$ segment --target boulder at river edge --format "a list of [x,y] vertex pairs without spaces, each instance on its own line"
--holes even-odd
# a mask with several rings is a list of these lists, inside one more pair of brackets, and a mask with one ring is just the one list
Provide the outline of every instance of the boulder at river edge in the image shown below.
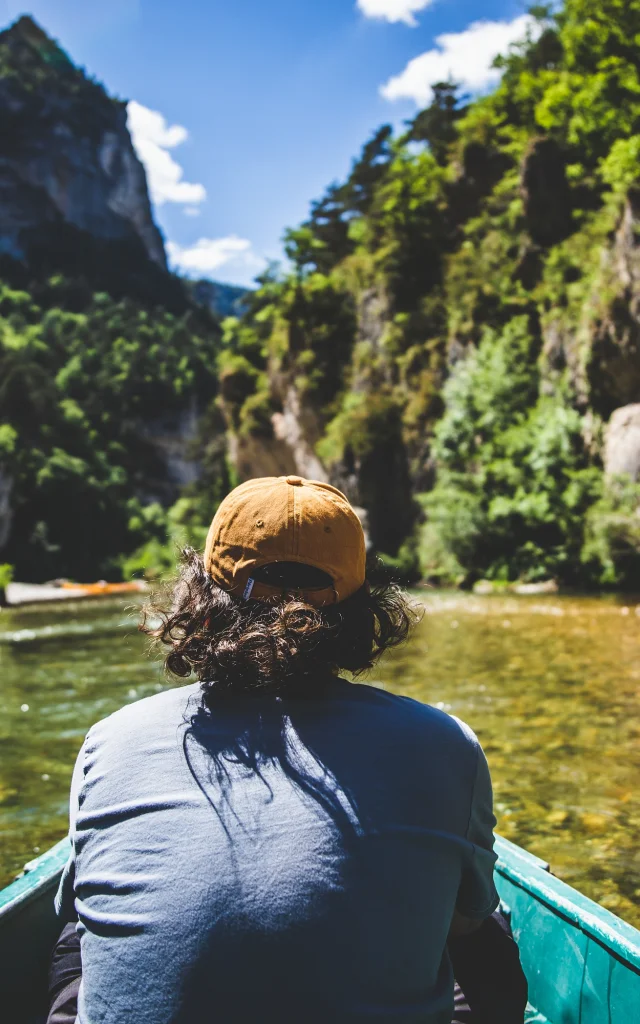
[[640,402],[620,407],[613,412],[607,427],[604,451],[604,461],[605,471],[608,476],[616,476],[624,474],[628,474],[634,481],[640,479]]

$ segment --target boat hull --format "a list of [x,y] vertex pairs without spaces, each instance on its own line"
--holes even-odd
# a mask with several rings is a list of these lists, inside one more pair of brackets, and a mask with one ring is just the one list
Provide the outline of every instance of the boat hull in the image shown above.
[[68,856],[69,844],[67,838],[27,866],[25,875],[0,892],[0,991],[4,1007],[12,1007],[11,1024],[39,1024],[46,1016],[48,966],[51,952],[60,929],[54,910],[54,897],[63,868]]
[[[640,1019],[640,932],[550,874],[546,863],[498,836],[496,846],[499,858],[496,868],[496,882],[503,906],[520,947],[522,963],[529,982],[531,1006],[527,1015],[527,1024],[629,1024]],[[5,1005],[12,1008],[11,1024],[41,1024],[45,1013],[48,961],[59,927],[54,913],[53,898],[68,852],[68,840],[64,840],[29,865],[25,875],[0,892],[0,991]]]

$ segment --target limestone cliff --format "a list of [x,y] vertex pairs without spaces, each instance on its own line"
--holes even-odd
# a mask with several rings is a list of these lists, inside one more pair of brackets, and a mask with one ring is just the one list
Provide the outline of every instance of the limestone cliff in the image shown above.
[[313,203],[307,220],[284,237],[294,271],[265,279],[236,328],[228,328],[224,362],[233,385],[224,395],[228,426],[243,448],[242,475],[257,471],[261,450],[270,445],[309,465],[319,458],[322,471],[368,509],[373,543],[397,565],[417,565],[429,578],[471,584],[480,577],[535,582],[549,576],[575,585],[631,585],[640,554],[637,508],[640,501],[640,244],[640,73],[634,41],[640,31],[640,0],[604,7],[593,0],[565,0],[561,8],[532,7],[532,33],[497,61],[503,75],[495,92],[469,102],[452,83],[435,83],[430,104],[396,137],[383,125],[365,144],[346,178]]
[[101,86],[89,79],[29,17],[23,17],[0,35],[0,252],[26,262],[37,259],[57,236],[59,247],[66,231],[77,232],[104,243],[133,243],[158,267],[166,271],[166,260],[162,238],[152,216],[144,169],[135,153],[127,127],[125,103],[109,97]]
[[13,564],[17,578],[36,581],[57,576],[119,578],[123,558],[145,543],[164,539],[168,528],[164,510],[188,493],[193,503],[201,498],[206,515],[226,484],[222,429],[212,412],[217,388],[215,365],[221,335],[214,307],[220,297],[231,303],[238,297],[205,282],[202,296],[167,269],[163,240],[153,219],[144,168],[135,153],[127,126],[126,106],[73,64],[63,51],[27,16],[0,34],[0,562]]
[[0,468],[0,550],[4,547],[10,535],[13,517],[11,505],[11,495],[13,487],[13,481],[11,477]]
[[[268,389],[267,414],[256,429],[255,418],[238,420],[234,410],[243,393],[240,368],[236,365],[230,374],[222,374],[222,398],[229,427],[229,453],[239,480],[256,476],[295,473],[309,478],[329,481],[342,490],[360,511],[373,547],[387,551],[397,551],[413,525],[415,517],[409,461],[413,449],[402,440],[400,422],[392,405],[386,404],[385,390],[393,385],[394,368],[385,351],[385,338],[389,332],[390,309],[388,299],[380,285],[369,284],[360,290],[350,312],[356,357],[348,371],[348,391],[344,401],[368,407],[380,394],[380,428],[373,444],[342,444],[344,435],[340,421],[334,431],[336,446],[327,445],[325,435],[335,409],[333,404],[323,405],[322,395],[309,388],[292,351],[284,359],[276,352],[270,356],[264,381]],[[350,352],[346,347],[339,350],[326,368],[327,377]],[[296,325],[290,322],[286,327],[290,346],[296,345]],[[303,347],[308,338],[301,335],[300,342]]]
[[631,189],[615,232],[613,245],[602,252],[602,271],[592,306],[592,341],[588,368],[591,402],[606,417],[616,408],[638,400],[640,396],[640,191]]

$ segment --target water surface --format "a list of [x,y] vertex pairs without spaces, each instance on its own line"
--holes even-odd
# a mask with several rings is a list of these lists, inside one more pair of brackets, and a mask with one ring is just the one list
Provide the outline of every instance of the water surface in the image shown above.
[[[390,689],[436,705],[468,721],[482,741],[493,773],[498,832],[549,861],[555,873],[633,924],[640,927],[640,606],[612,598],[537,597],[501,598],[427,592],[420,595],[427,612],[408,646],[387,656],[372,677]],[[122,599],[0,612],[0,885],[12,879],[24,863],[65,835],[69,779],[75,756],[90,725],[122,705],[169,686],[158,664],[146,655],[146,640],[136,632],[135,608],[127,612]]]

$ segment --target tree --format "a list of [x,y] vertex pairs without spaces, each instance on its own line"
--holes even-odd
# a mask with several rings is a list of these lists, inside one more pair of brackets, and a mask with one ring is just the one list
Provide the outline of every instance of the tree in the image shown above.
[[386,172],[392,157],[392,127],[387,124],[381,126],[365,144],[358,159],[354,162],[348,179],[344,187],[344,200],[346,208],[357,214],[366,215],[371,207],[377,187]]
[[311,206],[311,216],[299,228],[287,231],[285,235],[285,252],[300,273],[310,268],[326,274],[355,249],[355,244],[350,233],[350,223],[354,218],[366,215],[372,206],[377,188],[390,163],[392,152],[390,143],[392,132],[391,125],[382,125],[364,145],[360,155],[353,164],[347,181],[341,184],[334,182],[320,199],[314,201]]
[[431,104],[417,114],[413,121],[409,122],[409,131],[406,137],[408,141],[426,142],[439,165],[446,165],[450,146],[457,136],[456,125],[467,109],[462,102],[465,98],[458,95],[459,85],[451,81],[437,83],[432,86],[433,96]]

